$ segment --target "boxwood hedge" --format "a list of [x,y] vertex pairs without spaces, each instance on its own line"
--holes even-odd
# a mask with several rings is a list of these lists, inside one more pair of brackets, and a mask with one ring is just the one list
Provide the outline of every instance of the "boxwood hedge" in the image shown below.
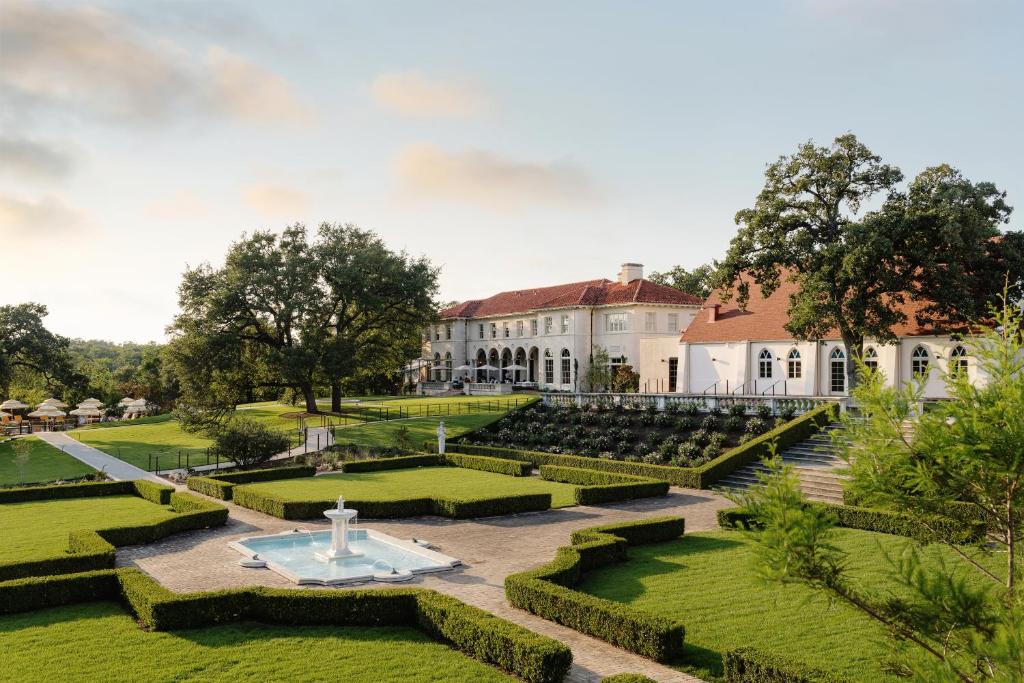
[[585,529],[573,534],[572,545],[559,548],[552,562],[534,570],[506,577],[505,584],[506,597],[512,605],[658,661],[670,661],[682,655],[685,630],[683,624],[661,616],[651,614],[623,604],[596,597],[573,589],[586,571],[626,559],[627,545],[668,540],[678,537],[684,531],[684,520],[676,516],[641,520],[615,525]]
[[530,476],[533,468],[531,463],[513,459],[500,458],[452,453],[446,453],[443,457],[444,462],[451,465],[464,468],[484,471],[518,477]]
[[726,652],[723,656],[724,680],[728,683],[844,683],[844,679],[798,662],[749,647],[745,647]]
[[541,465],[540,474],[543,479],[576,485],[575,500],[579,505],[590,505],[664,495],[668,493],[669,486],[667,482],[651,478],[552,465]]
[[656,683],[654,680],[644,675],[636,673],[622,673],[602,678],[600,683]]
[[529,682],[556,683],[562,680],[571,666],[572,656],[569,647],[450,597],[425,589],[386,589],[329,591],[254,587],[202,593],[173,593],[138,570],[127,568],[61,576],[51,576],[0,583],[0,613],[13,613],[86,601],[107,600],[124,601],[144,627],[161,631],[202,627],[213,624],[250,620],[279,624],[342,625],[415,625],[431,636],[477,659],[496,666]]
[[[175,492],[172,487],[140,480],[136,481],[101,482],[99,487],[83,484],[65,486],[39,487],[33,490],[38,493],[50,488],[53,500],[68,499],[67,489],[85,490],[87,496],[134,494],[158,504],[168,504],[178,515],[149,524],[113,527],[94,530],[73,530],[69,532],[67,552],[51,557],[28,561],[15,561],[0,563],[0,581],[32,576],[73,573],[113,567],[115,562],[115,547],[148,543],[178,532],[206,528],[226,524],[229,511],[222,506],[186,493]],[[34,494],[33,500],[44,500],[44,496]]]
[[367,472],[427,466],[435,466],[443,464],[439,455],[418,455],[358,460],[341,463],[341,471],[346,473]]
[[204,495],[223,500],[231,500],[234,486],[240,484],[283,479],[310,477],[316,475],[316,468],[312,466],[298,465],[282,467],[247,470],[202,476],[190,476],[187,482],[188,488]]

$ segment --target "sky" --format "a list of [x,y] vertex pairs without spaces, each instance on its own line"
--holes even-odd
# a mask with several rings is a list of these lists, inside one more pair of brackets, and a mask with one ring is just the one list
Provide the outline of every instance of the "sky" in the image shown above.
[[[734,213],[753,204],[766,164],[810,139],[822,145],[849,131],[909,177],[932,165],[949,162],[974,181],[989,180],[1007,192],[1010,205],[1024,203],[1024,40],[1024,3],[996,0],[756,0],[731,2],[481,1],[326,1],[29,2],[0,0],[0,305],[36,301],[49,307],[48,328],[65,336],[141,342],[161,340],[178,307],[176,289],[185,268],[218,263],[243,232],[341,221],[374,230],[393,248],[428,257],[441,268],[441,299],[449,302],[527,287],[614,276],[622,262],[641,262],[650,271],[696,266],[722,256],[736,230]],[[1018,214],[1008,227],[1022,230]]]

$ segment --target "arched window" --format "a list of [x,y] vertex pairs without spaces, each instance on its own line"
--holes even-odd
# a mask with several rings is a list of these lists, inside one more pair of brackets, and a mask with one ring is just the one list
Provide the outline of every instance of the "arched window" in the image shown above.
[[798,379],[802,377],[802,364],[800,352],[794,348],[789,353],[787,357],[787,377],[790,379]]
[[447,381],[451,381],[453,378],[453,371],[452,356],[450,352],[446,352],[444,365],[445,365],[445,377]]
[[563,349],[561,353],[561,383],[565,385],[572,383],[571,374],[571,364],[570,353],[568,349]]
[[958,374],[962,372],[966,373],[968,369],[968,357],[967,350],[962,345],[958,345],[951,351],[950,366],[950,374]]
[[912,351],[911,362],[911,366],[913,375],[918,376],[923,376],[928,373],[929,359],[928,351],[922,346],[918,346]]
[[844,350],[839,347],[835,347],[830,354],[830,388],[832,393],[840,393],[845,391],[846,387],[846,358]]
[[431,368],[433,372],[435,380],[443,380],[443,371],[441,361],[441,357],[439,353],[434,353],[434,362]]
[[868,347],[865,351],[863,360],[865,365],[869,371],[874,372],[878,370],[878,355],[876,349],[873,347]]
[[772,365],[773,358],[771,353],[768,349],[764,349],[759,353],[758,366],[759,370],[758,373],[760,379],[768,379],[772,378]]
[[554,384],[554,361],[550,349],[546,349],[544,353],[544,361],[545,383],[550,384]]

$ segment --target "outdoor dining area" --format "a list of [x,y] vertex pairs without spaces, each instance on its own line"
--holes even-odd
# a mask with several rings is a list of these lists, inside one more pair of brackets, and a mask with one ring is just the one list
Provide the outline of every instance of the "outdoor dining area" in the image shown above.
[[[103,403],[97,398],[88,398],[82,401],[73,409],[67,410],[68,404],[56,398],[48,398],[33,408],[28,404],[16,399],[9,399],[0,403],[0,431],[4,435],[28,434],[40,431],[60,431],[87,424],[105,421],[109,419]],[[132,419],[152,413],[154,406],[144,398],[124,397],[118,404],[123,410],[123,419]]]

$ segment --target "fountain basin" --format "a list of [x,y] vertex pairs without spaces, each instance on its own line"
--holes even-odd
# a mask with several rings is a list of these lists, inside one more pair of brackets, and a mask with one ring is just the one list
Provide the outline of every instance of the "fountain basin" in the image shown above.
[[449,570],[462,563],[458,560],[421,546],[411,541],[404,540],[370,529],[348,529],[346,535],[348,555],[331,556],[332,532],[295,530],[278,534],[245,538],[232,542],[228,545],[248,557],[258,556],[268,568],[298,584],[338,585],[372,581],[394,582],[411,579],[417,574]]

